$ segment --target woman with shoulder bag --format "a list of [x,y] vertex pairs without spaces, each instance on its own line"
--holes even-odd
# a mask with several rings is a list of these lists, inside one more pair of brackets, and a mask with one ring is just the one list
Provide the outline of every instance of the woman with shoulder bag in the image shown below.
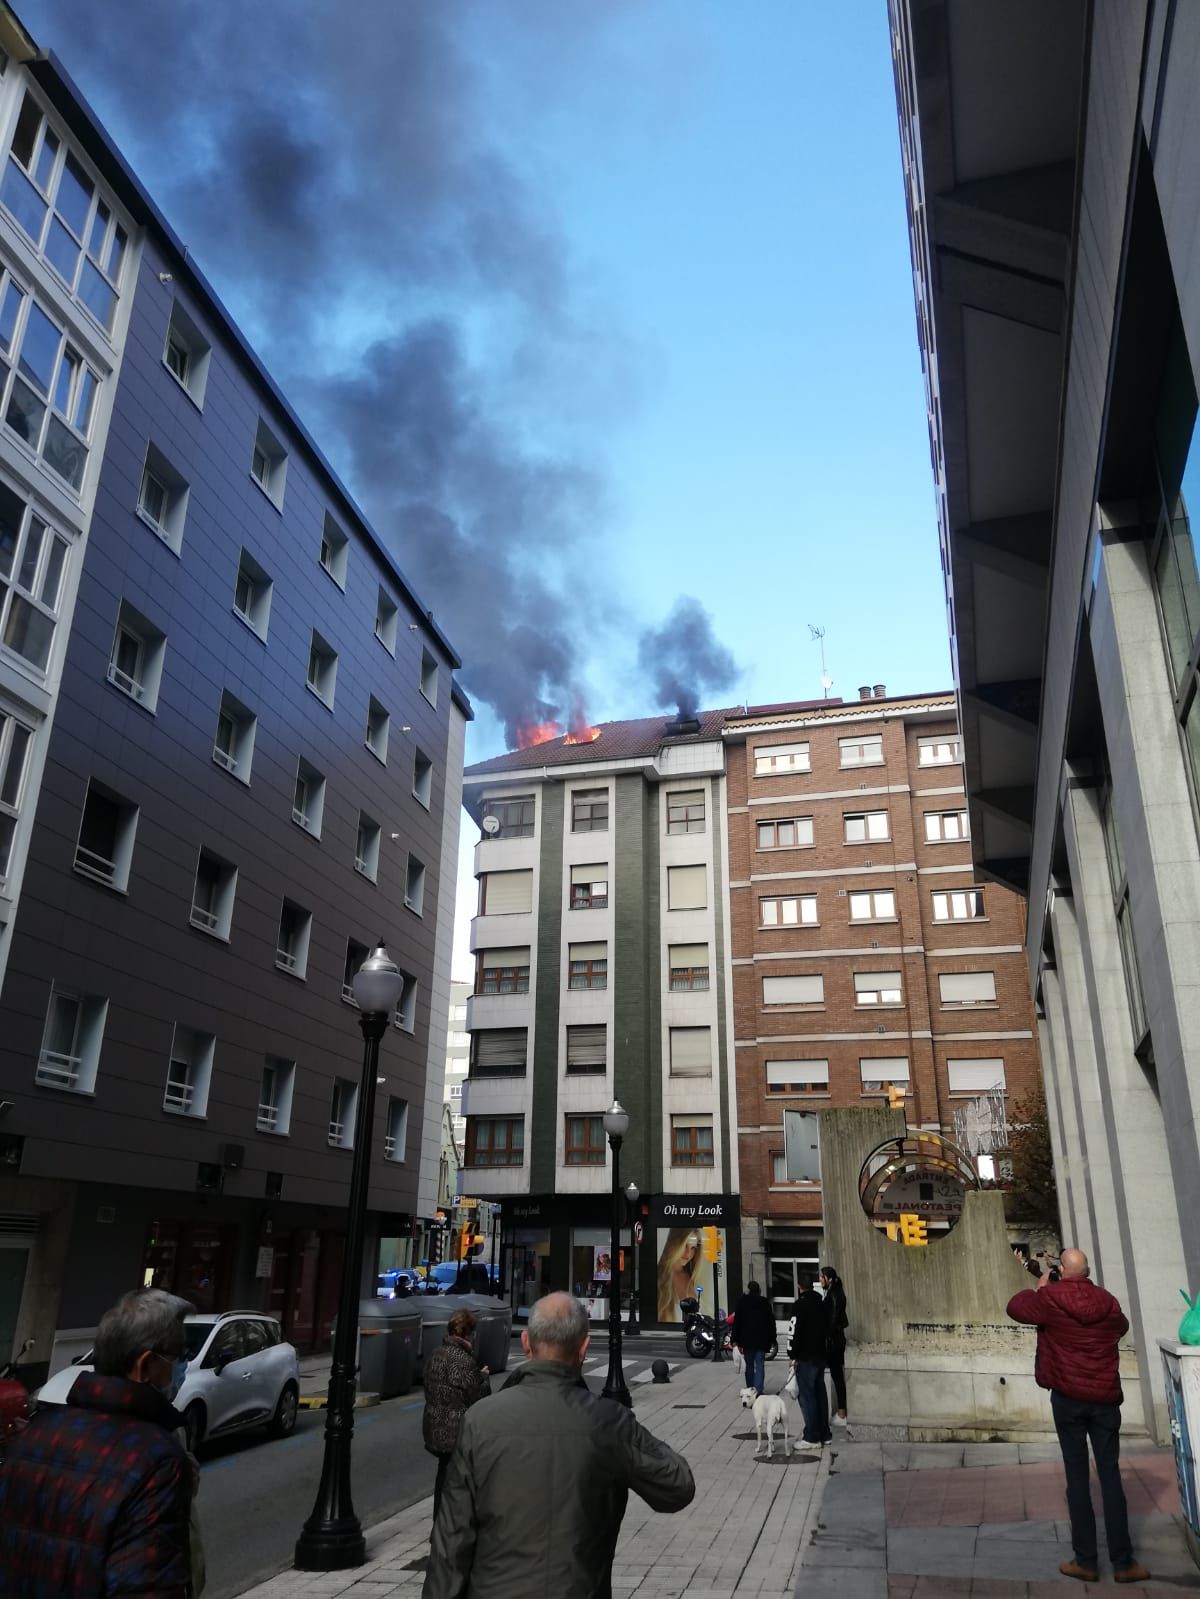
[[454,1311],[449,1319],[444,1343],[429,1357],[424,1369],[425,1408],[423,1418],[423,1436],[426,1449],[437,1457],[438,1464],[434,1490],[434,1518],[436,1522],[449,1460],[456,1446],[463,1417],[470,1406],[491,1393],[488,1367],[479,1365],[474,1355],[472,1340],[477,1324],[476,1316],[468,1309]]

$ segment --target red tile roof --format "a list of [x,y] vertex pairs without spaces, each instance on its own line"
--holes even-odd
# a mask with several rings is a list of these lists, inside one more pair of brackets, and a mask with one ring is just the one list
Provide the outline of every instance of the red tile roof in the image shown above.
[[600,736],[590,743],[568,744],[562,736],[477,763],[466,768],[466,777],[534,769],[545,766],[580,765],[652,756],[666,743],[672,746],[708,741],[719,741],[727,718],[741,713],[741,707],[697,712],[700,732],[667,739],[665,730],[675,717],[665,713],[645,718],[600,724]]

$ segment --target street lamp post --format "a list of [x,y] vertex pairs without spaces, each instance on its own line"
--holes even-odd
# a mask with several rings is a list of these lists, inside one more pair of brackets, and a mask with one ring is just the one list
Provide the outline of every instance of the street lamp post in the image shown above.
[[615,1098],[613,1103],[603,1116],[603,1123],[612,1151],[612,1200],[611,1223],[609,1341],[609,1367],[603,1395],[631,1407],[632,1399],[624,1379],[621,1354],[621,1324],[619,1300],[619,1259],[621,1215],[621,1194],[619,1168],[620,1149],[631,1119]]
[[635,1207],[640,1194],[637,1184],[631,1181],[624,1190],[629,1209],[631,1248],[631,1301],[625,1336],[640,1336],[641,1330],[638,1319],[637,1280],[637,1242],[635,1236],[636,1214]]
[[353,1159],[347,1220],[346,1243],[328,1393],[322,1471],[315,1503],[295,1546],[294,1565],[299,1570],[341,1570],[365,1563],[365,1537],[353,1506],[351,1488],[351,1452],[356,1384],[358,1320],[379,1046],[403,990],[404,979],[380,941],[353,979],[353,991],[364,1039],[364,1056],[355,1117]]

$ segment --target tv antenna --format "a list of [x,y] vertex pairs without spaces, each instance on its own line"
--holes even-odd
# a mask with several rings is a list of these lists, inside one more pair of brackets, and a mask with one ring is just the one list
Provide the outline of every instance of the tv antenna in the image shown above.
[[824,643],[825,631],[824,627],[807,623],[812,640],[819,643],[821,663],[821,684],[823,692],[823,697],[828,698],[830,689],[833,685],[833,680],[827,673],[824,650]]

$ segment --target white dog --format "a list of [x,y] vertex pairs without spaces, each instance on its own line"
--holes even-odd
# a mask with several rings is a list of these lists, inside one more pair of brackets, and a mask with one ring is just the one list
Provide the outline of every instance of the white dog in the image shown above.
[[774,1456],[774,1431],[777,1426],[782,1426],[785,1458],[790,1454],[790,1446],[785,1402],[780,1395],[759,1394],[752,1388],[745,1388],[740,1393],[741,1407],[752,1409],[756,1428],[756,1457],[763,1451],[764,1437],[769,1457]]

